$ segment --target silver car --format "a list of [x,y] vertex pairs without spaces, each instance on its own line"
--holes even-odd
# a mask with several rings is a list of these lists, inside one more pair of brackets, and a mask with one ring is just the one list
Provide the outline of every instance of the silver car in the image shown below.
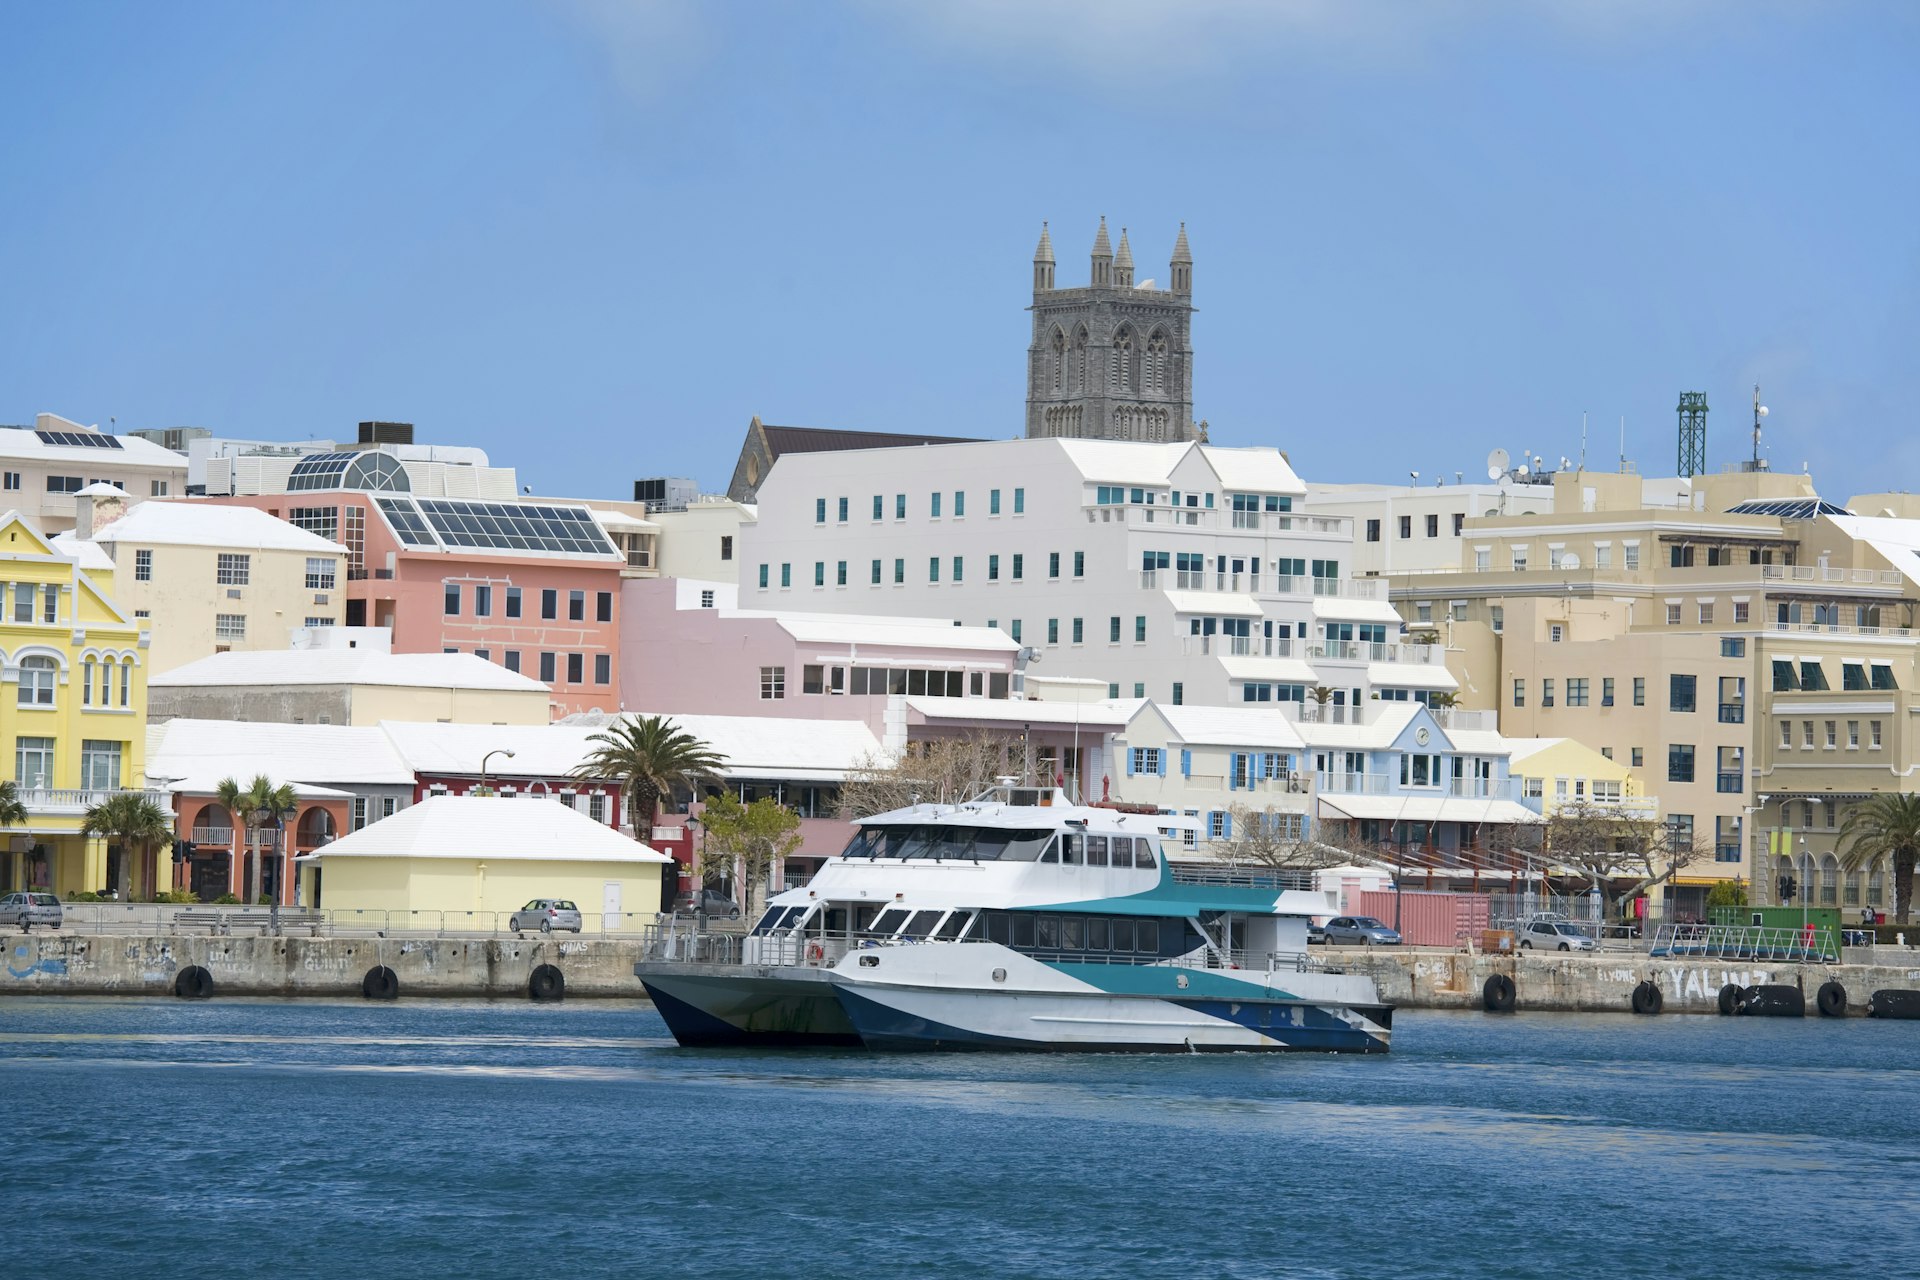
[[58,897],[50,893],[32,892],[15,892],[0,898],[0,925],[16,924],[26,933],[35,925],[58,928],[63,924],[63,909]]
[[543,932],[570,931],[579,934],[582,930],[582,915],[573,902],[559,899],[535,899],[510,916],[509,928],[514,931],[537,929]]
[[741,918],[741,911],[737,903],[723,892],[709,887],[702,887],[678,905],[675,913],[686,916],[704,913],[707,917],[737,920]]
[[1565,952],[1579,951],[1588,952],[1597,950],[1597,944],[1591,934],[1576,925],[1562,920],[1536,919],[1531,921],[1520,931],[1518,944],[1521,949],[1555,950]]
[[1319,936],[1326,945],[1350,943],[1364,945],[1401,945],[1401,934],[1374,918],[1367,916],[1343,916],[1330,919],[1320,930]]

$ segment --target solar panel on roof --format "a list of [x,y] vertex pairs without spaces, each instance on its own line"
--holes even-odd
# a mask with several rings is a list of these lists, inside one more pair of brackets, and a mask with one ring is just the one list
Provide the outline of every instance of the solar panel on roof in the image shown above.
[[114,436],[95,432],[38,431],[34,433],[44,444],[75,447],[120,449],[124,447],[119,439]]
[[375,501],[402,543],[411,547],[435,548],[439,545],[412,500],[405,498],[378,497]]
[[1845,515],[1850,513],[1844,508],[1818,497],[1789,499],[1755,500],[1740,503],[1728,509],[1728,514],[1754,514],[1772,516],[1784,519],[1812,519],[1822,515]]

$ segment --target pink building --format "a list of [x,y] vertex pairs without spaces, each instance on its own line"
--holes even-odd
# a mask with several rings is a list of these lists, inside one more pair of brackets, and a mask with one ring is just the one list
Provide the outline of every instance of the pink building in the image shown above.
[[407,472],[382,453],[366,451],[309,455],[295,465],[286,493],[209,498],[205,501],[254,507],[348,546],[346,624],[392,628],[394,653],[469,652],[551,686],[555,717],[582,711],[616,711],[622,704],[619,642],[624,556],[583,503],[550,500],[417,497],[408,490]]

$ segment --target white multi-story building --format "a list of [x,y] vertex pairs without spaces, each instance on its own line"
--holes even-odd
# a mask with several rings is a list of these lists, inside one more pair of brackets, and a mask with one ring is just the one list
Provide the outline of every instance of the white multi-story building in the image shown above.
[[0,427],[0,505],[21,511],[48,535],[71,530],[75,524],[75,495],[90,485],[110,485],[122,492],[129,506],[152,497],[180,496],[185,490],[187,463],[184,457],[146,439],[130,435],[115,435],[47,413],[40,413],[33,427]]
[[1346,484],[1310,483],[1299,507],[1310,514],[1348,517],[1353,523],[1352,572],[1357,576],[1456,570],[1461,562],[1461,541],[1465,520],[1487,516],[1551,513],[1555,507],[1552,484],[1509,477],[1503,480],[1420,484],[1415,472],[1405,484]]
[[1371,699],[1417,701],[1457,686],[1436,647],[1406,644],[1381,582],[1352,579],[1353,523],[1345,517],[1304,515],[1295,509],[1307,489],[1277,449],[1059,439],[1027,439],[784,455],[758,488],[758,520],[740,527],[740,604],[742,608],[941,617],[1004,630],[1044,663],[1044,674],[1101,679],[1112,697],[1150,697],[1171,705],[1319,701],[1347,709]]

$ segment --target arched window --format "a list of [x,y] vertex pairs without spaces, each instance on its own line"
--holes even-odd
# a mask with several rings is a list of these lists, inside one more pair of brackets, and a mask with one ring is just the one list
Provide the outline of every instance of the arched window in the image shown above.
[[58,666],[53,658],[42,655],[32,655],[21,660],[18,699],[18,706],[49,707],[54,705]]
[[1134,369],[1133,360],[1133,337],[1129,330],[1123,329],[1116,334],[1113,345],[1110,383],[1112,390],[1131,389]]
[[1882,906],[1887,905],[1884,890],[1884,862],[1876,859],[1869,867],[1869,876],[1867,890],[1867,901],[1869,905]]
[[1837,904],[1838,861],[1833,854],[1827,854],[1822,859],[1820,865],[1820,904],[1824,906],[1833,906]]
[[1053,391],[1058,392],[1062,390],[1066,360],[1066,339],[1063,331],[1055,328],[1051,344],[1051,386]]
[[1164,333],[1156,332],[1150,338],[1146,347],[1144,372],[1146,391],[1164,394],[1168,388],[1168,343]]
[[[131,694],[131,672],[133,665],[133,661],[130,657],[122,659],[120,664],[119,681],[119,707],[126,708],[130,706]],[[103,684],[102,697],[103,706],[106,700],[106,689]]]
[[83,663],[82,680],[83,706],[91,706],[93,702],[93,692],[96,667],[102,665],[90,658]]
[[1845,876],[1843,891],[1844,896],[1843,905],[1853,907],[1861,906],[1861,873],[1855,869],[1847,872]]

